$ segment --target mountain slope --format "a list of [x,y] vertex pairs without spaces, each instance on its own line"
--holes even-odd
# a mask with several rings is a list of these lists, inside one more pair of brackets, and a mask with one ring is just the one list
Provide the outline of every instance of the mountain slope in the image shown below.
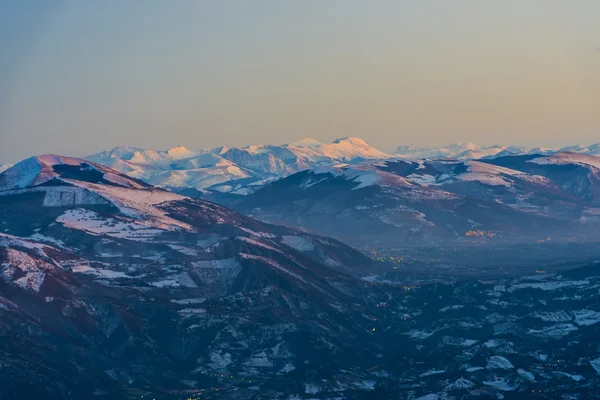
[[293,375],[276,372],[297,370],[325,376],[331,368],[340,369],[331,352],[348,351],[354,340],[368,332],[360,317],[361,300],[353,295],[364,290],[355,276],[364,274],[372,264],[368,258],[337,241],[292,229],[262,223],[217,205],[166,192],[89,161],[50,155],[27,159],[0,175],[0,216],[2,221],[0,239],[0,323],[2,327],[0,356],[3,363],[0,394],[12,399],[39,396],[52,399],[106,398],[123,399],[150,393],[164,398],[175,393],[188,398],[192,380],[200,388],[224,387],[221,375],[234,376],[242,399],[249,395],[252,380],[268,382],[269,386],[287,385]]
[[600,158],[574,153],[562,152],[546,156],[535,155],[525,156],[503,157],[484,161],[491,164],[502,166],[529,173],[532,173],[543,176],[553,181],[565,191],[576,197],[594,204],[600,204]]
[[469,232],[478,232],[502,241],[536,240],[556,235],[566,238],[572,233],[589,234],[594,226],[574,222],[591,215],[590,204],[562,188],[556,183],[546,177],[476,161],[460,161],[453,159],[433,159],[420,161],[392,160],[321,168],[296,174],[275,182],[239,201],[234,207],[253,216],[270,221],[300,226],[356,244],[421,245],[443,241],[465,241]]

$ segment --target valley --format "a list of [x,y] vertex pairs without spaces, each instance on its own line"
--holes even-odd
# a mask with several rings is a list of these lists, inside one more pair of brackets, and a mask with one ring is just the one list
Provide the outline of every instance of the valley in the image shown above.
[[555,244],[543,243],[521,244],[516,245],[484,243],[455,245],[451,247],[440,246],[426,247],[384,248],[358,247],[361,252],[372,258],[379,271],[384,270],[386,274],[394,273],[403,279],[472,279],[520,276],[538,273],[554,273],[578,267],[600,259],[600,245],[593,243],[567,243]]

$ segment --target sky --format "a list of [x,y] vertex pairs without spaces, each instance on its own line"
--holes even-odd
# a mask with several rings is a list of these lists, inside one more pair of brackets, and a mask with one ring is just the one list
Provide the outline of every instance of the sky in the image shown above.
[[286,143],[309,136],[323,142],[346,136],[360,136],[376,147],[389,151],[402,144],[432,146],[468,140],[481,144],[512,144],[553,146],[600,141],[600,0],[450,0],[312,0],[292,1],[270,0],[134,0],[0,0],[0,165],[43,153],[82,156],[123,144],[164,150],[181,144],[191,149],[263,143]]

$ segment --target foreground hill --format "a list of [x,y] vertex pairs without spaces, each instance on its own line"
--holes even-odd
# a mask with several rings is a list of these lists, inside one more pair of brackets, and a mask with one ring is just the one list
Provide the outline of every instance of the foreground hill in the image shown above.
[[34,394],[47,398],[127,398],[133,391],[189,390],[188,380],[207,384],[225,369],[239,380],[270,376],[263,371],[282,371],[281,377],[308,362],[317,370],[327,367],[326,354],[341,350],[366,331],[344,314],[357,307],[351,293],[362,288],[353,277],[364,273],[372,261],[337,241],[262,223],[212,203],[194,200],[155,188],[103,166],[79,159],[49,155],[24,160],[0,175],[0,213],[3,233],[0,237],[0,262],[2,266],[0,321],[3,327],[1,389],[10,398],[31,398]]

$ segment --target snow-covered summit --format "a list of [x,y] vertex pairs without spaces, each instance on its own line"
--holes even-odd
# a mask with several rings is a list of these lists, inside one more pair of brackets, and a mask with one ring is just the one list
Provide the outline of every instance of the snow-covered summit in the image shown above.
[[337,139],[332,144],[325,144],[318,146],[315,150],[324,156],[332,159],[339,160],[350,161],[355,158],[372,159],[380,159],[389,158],[392,156],[370,146],[365,140],[355,137],[345,137]]
[[168,150],[166,152],[167,155],[174,159],[183,159],[192,157],[198,153],[193,151],[192,151],[183,146],[179,146],[175,147]]
[[[213,189],[223,192],[235,192],[257,182],[282,178],[301,171],[335,165],[341,163],[356,164],[366,160],[388,160],[399,159],[410,160],[442,158],[464,161],[475,160],[490,160],[496,158],[519,155],[552,155],[570,150],[570,153],[592,156],[596,153],[600,154],[600,144],[585,146],[571,146],[563,149],[531,148],[503,144],[481,145],[471,142],[459,142],[440,147],[421,147],[413,145],[400,146],[393,155],[373,147],[359,137],[342,137],[330,143],[322,143],[312,138],[306,138],[283,145],[257,144],[240,147],[222,147],[193,150],[180,146],[161,151],[124,146],[89,156],[88,160],[114,168],[132,177],[140,179],[158,187],[175,188]],[[588,163],[593,163],[593,158]]]
[[459,142],[439,147],[420,147],[412,145],[407,145],[399,146],[396,150],[395,155],[404,158],[423,158],[446,157],[456,158],[461,160],[478,159],[486,157],[490,157],[497,156],[502,153],[502,155],[515,154],[523,154],[528,150],[522,147],[505,145],[493,145],[481,146],[471,142],[463,143]]
[[94,163],[81,159],[47,154],[28,158],[9,168],[0,174],[0,190],[20,189],[45,184],[53,180],[57,180],[67,183],[78,181],[92,183],[106,183],[113,186],[138,189],[150,187],[145,183],[131,178],[117,171],[99,164]]
[[532,148],[524,146],[517,146],[497,144],[491,145],[480,145],[470,142],[462,143],[460,142],[438,147],[421,147],[413,145],[402,145],[397,148],[395,152],[395,156],[405,158],[417,158],[450,157],[464,160],[497,157],[510,155],[533,154],[553,154],[563,152],[569,152],[592,156],[596,156],[600,155],[600,143],[589,145],[577,145],[560,148],[554,148],[538,147]]
[[466,143],[461,143],[459,142],[440,147],[420,147],[413,145],[405,145],[399,146],[396,150],[395,155],[399,157],[414,158],[452,157],[454,157],[459,154],[471,151],[479,150],[480,146],[470,142]]
[[550,155],[536,158],[529,160],[529,162],[537,164],[556,164],[560,165],[569,164],[575,164],[591,166],[600,169],[600,158],[598,157],[572,152],[568,152],[564,151]]
[[165,151],[160,151],[123,146],[89,156],[85,159],[114,168],[133,177],[141,179],[160,187],[192,187],[198,189],[211,188],[221,190],[228,188],[234,190],[239,186],[239,182],[246,184],[267,179],[283,177],[304,170],[342,162],[356,162],[367,159],[383,159],[393,157],[372,147],[362,139],[354,137],[339,138],[332,143],[324,144],[309,138],[282,145],[259,144],[239,147],[191,150],[183,146],[178,146]]
[[185,199],[177,194],[155,188],[146,183],[130,177],[110,168],[81,159],[48,154],[26,159],[0,174],[0,196],[9,196],[21,193],[30,193],[42,196],[41,207],[68,207],[111,206],[129,218],[144,219],[145,226],[168,230],[191,229],[189,225],[170,218],[165,211],[155,206],[161,203]]
[[561,152],[570,152],[582,154],[592,156],[600,156],[600,143],[590,145],[577,145],[564,147],[559,150]]
[[310,138],[305,138],[288,144],[288,146],[307,148],[317,147],[321,145],[322,145],[322,143],[314,139]]

